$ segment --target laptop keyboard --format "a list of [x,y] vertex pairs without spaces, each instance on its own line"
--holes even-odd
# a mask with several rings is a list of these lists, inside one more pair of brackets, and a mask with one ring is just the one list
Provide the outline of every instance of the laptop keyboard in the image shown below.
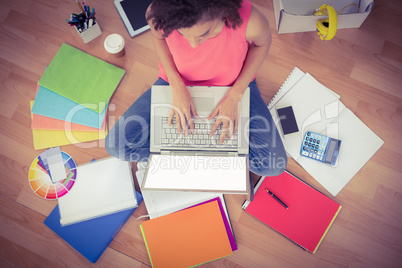
[[222,123],[211,138],[209,134],[215,121],[214,119],[209,120],[205,119],[196,119],[193,121],[194,125],[194,134],[189,131],[189,135],[187,137],[183,134],[179,134],[177,128],[176,122],[174,118],[170,127],[168,124],[168,117],[162,117],[161,147],[169,147],[178,148],[182,147],[197,148],[211,148],[230,149],[237,148],[238,137],[237,133],[233,135],[230,140],[225,139],[225,140],[221,145],[220,141],[220,137],[222,130]]

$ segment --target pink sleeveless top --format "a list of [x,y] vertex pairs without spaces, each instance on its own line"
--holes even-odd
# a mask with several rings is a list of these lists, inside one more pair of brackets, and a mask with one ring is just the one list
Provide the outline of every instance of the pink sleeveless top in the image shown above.
[[[243,66],[249,46],[249,44],[246,39],[246,29],[251,11],[252,5],[248,0],[243,0],[243,4],[239,11],[243,22],[240,27],[234,30],[225,26],[217,36],[209,39],[195,48],[192,48],[187,40],[175,30],[165,39],[172,55],[177,68],[183,80],[186,85],[213,86],[231,86],[237,78]],[[168,82],[166,74],[160,62],[159,64],[159,76]]]

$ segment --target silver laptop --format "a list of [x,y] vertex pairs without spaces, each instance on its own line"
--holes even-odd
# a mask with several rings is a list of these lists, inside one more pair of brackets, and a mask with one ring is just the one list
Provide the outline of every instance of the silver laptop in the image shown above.
[[214,87],[192,86],[188,88],[193,100],[199,118],[193,119],[194,125],[194,133],[189,132],[188,136],[177,133],[177,127],[174,122],[168,127],[168,118],[171,111],[171,102],[172,98],[169,86],[153,86],[151,97],[150,130],[150,148],[151,154],[149,158],[144,180],[141,187],[142,190],[163,191],[167,190],[176,191],[203,191],[248,194],[250,187],[249,183],[248,162],[249,140],[248,130],[250,103],[249,87],[246,91],[239,106],[240,116],[237,133],[223,143],[219,142],[221,129],[218,129],[213,137],[208,137],[214,121],[206,119],[230,89],[230,87]]

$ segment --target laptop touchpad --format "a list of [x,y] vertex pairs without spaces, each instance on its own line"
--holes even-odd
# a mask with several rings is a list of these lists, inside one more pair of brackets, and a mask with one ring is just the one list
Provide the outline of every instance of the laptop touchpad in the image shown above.
[[212,97],[193,97],[193,101],[198,115],[201,116],[207,116],[213,111],[214,107],[214,98]]

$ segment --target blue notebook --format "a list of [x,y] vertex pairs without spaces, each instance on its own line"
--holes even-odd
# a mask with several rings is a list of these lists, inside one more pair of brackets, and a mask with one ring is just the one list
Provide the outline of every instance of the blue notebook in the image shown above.
[[[44,222],[47,226],[67,242],[74,248],[91,262],[95,263],[106,249],[111,242],[135,210],[136,208],[123,211],[113,214],[82,222],[62,227],[60,224],[60,215],[58,205],[57,205]],[[137,203],[140,204],[143,200],[142,195],[136,192]]]
[[32,113],[57,119],[100,129],[103,123],[109,103],[93,103],[92,105],[93,107],[106,106],[98,108],[102,108],[102,112],[100,114],[88,108],[62,96],[40,85],[32,109]]

